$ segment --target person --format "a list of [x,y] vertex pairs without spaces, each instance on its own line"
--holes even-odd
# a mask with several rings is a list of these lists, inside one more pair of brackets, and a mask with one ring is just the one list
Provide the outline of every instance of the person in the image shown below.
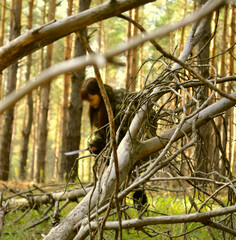
[[[82,86],[80,93],[82,101],[87,101],[89,104],[89,109],[88,116],[89,114],[90,124],[92,129],[99,129],[95,132],[95,136],[89,144],[89,149],[95,154],[99,154],[104,148],[109,138],[108,117],[105,104],[101,95],[99,87],[96,78],[92,77],[86,80]],[[127,91],[124,89],[114,89],[108,85],[104,84],[105,89],[109,99],[115,120],[116,130],[119,125],[121,120],[118,116],[118,114],[121,109],[123,103],[123,99],[127,96]],[[123,128],[120,135],[119,140],[120,141],[124,135],[126,129]]]
[[[90,151],[95,154],[99,154],[104,148],[109,138],[108,115],[106,109],[105,104],[101,95],[99,87],[96,78],[92,77],[86,80],[83,84],[80,93],[82,101],[87,101],[89,104],[89,109],[88,116],[89,114],[90,124],[92,129],[94,128],[98,129],[95,133],[94,138],[90,141],[89,146]],[[124,102],[125,97],[129,94],[125,89],[114,89],[108,85],[104,84],[105,89],[109,99],[115,120],[116,131],[120,124],[123,114],[119,118],[119,114]],[[138,203],[137,209],[140,210],[147,201],[147,197],[144,190],[136,190],[133,195],[133,202],[136,207]],[[121,128],[118,144],[126,133],[128,124],[124,124]],[[135,102],[131,108],[135,109]],[[131,120],[129,117],[129,121]]]

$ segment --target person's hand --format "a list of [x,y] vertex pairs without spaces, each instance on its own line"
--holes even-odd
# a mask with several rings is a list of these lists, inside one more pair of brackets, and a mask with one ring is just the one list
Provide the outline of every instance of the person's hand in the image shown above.
[[89,147],[89,151],[92,153],[97,154],[98,150],[98,148],[90,144]]

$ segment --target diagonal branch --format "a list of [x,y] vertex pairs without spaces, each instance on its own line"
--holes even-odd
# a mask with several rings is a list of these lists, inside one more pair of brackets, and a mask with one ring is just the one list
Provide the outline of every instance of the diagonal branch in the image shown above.
[[[235,102],[225,98],[224,98],[219,101],[207,107],[199,113],[196,122],[196,126],[198,127],[209,121],[217,115],[222,113],[235,105]],[[165,132],[159,136],[153,138],[145,141],[141,143],[139,150],[140,154],[140,157],[144,157],[160,150],[167,144],[175,131],[175,127]],[[187,134],[191,132],[194,119],[195,118],[191,118],[183,125],[182,130],[176,137],[175,141],[183,137]],[[232,98],[236,98],[236,92],[235,92],[230,95]]]
[[[97,65],[98,67],[102,67],[104,63],[104,57],[107,61],[111,61],[114,57],[126,51],[153,39],[158,37],[162,37],[169,33],[169,32],[185,26],[195,21],[199,21],[199,20],[228,2],[223,0],[216,0],[214,1],[210,1],[210,4],[199,12],[197,11],[189,16],[176,23],[172,25],[164,26],[157,29],[157,30],[150,34],[145,35],[144,37],[140,36],[133,38],[133,40],[125,44],[122,44],[113,49],[108,51],[103,55],[99,55],[85,56],[69,60],[55,65],[45,70],[38,76],[37,76],[35,81],[30,81],[22,88],[9,94],[0,104],[0,114],[8,109],[23,97],[28,94],[36,88],[43,84],[50,82],[54,78],[64,73],[69,72],[77,71],[89,65]],[[14,48],[14,43],[10,42],[11,46],[5,46],[0,49],[0,71],[2,70],[11,63],[10,57],[5,56],[5,51],[7,52],[6,54],[11,54],[16,51]],[[8,60],[5,67],[3,67],[5,59],[9,59]],[[80,14],[88,13],[85,11]],[[25,36],[25,40],[27,40],[27,36]],[[15,56],[15,61],[17,58]],[[23,37],[24,35],[20,36]]]
[[118,0],[114,3],[111,3],[108,1],[96,7],[82,12],[57,21],[58,20],[54,20],[43,25],[39,27],[29,30],[22,35],[0,48],[0,72],[13,63],[19,59],[55,41],[72,33],[80,30],[87,26],[105,19],[110,18],[128,10],[129,10],[153,1],[153,0]]

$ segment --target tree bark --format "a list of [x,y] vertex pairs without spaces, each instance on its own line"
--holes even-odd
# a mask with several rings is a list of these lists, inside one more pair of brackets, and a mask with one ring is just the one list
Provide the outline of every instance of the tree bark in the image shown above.
[[[1,169],[0,167],[0,179],[5,181],[8,180],[10,171],[10,152],[11,148],[12,132],[13,128],[14,112],[14,107],[10,108],[5,114],[4,119],[4,125],[3,129],[4,129],[1,145],[0,160]],[[13,10],[12,13],[11,32],[12,32],[11,38],[13,39],[17,38],[20,34],[21,28],[21,20],[22,4],[22,0],[13,0],[12,3]],[[17,74],[18,64],[16,61],[14,64],[9,67],[8,77],[7,84],[7,95],[16,89]]]
[[[233,46],[234,43],[235,45],[235,40],[236,22],[235,24],[236,19],[235,15],[236,15],[235,5],[232,5],[230,11],[231,12],[230,17],[230,21],[229,40],[229,47]],[[235,68],[235,58],[233,57],[235,53],[235,51],[233,47],[230,51],[228,62],[229,62],[229,74],[232,75],[236,72],[234,70]],[[236,171],[235,160],[236,154],[235,139],[233,139],[233,148],[232,146],[233,151],[232,155],[233,155],[231,163],[231,167],[234,174]],[[232,126],[234,121],[235,117],[234,111],[232,109],[232,118],[231,125],[235,136],[235,127]]]
[[[0,39],[0,47],[2,47],[4,43],[5,26],[5,22],[6,8],[6,0],[4,0],[2,1],[1,12],[1,22]],[[1,72],[0,74],[0,101],[2,98],[3,87],[3,82],[2,82],[3,80]],[[0,126],[2,126],[2,116],[0,116]],[[0,127],[0,137],[2,132],[2,127]]]
[[[28,117],[27,124],[23,130],[22,134],[23,136],[23,142],[21,151],[20,166],[19,175],[21,180],[25,180],[26,178],[26,168],[27,164],[28,148],[29,140],[32,126],[33,120],[33,104],[32,93],[31,93],[27,96],[28,108]],[[32,29],[33,11],[34,0],[31,0],[29,4],[29,8],[28,25],[28,29]],[[30,80],[30,76],[32,60],[32,56],[30,54],[27,58],[27,64],[26,81],[28,81]]]
[[[206,173],[209,169],[213,160],[213,159],[210,157],[214,155],[212,151],[214,147],[211,145],[213,141],[212,130],[211,124],[209,123],[199,128],[198,133],[198,143],[195,151],[196,165],[196,172],[202,172]],[[199,53],[198,59],[200,67],[199,72],[206,80],[209,75],[209,67],[205,65],[209,64],[210,51],[209,44],[210,46],[209,40],[211,36],[211,17],[210,15],[204,29],[203,35],[198,44],[198,49]],[[200,107],[204,103],[208,96],[208,87],[204,86],[201,87],[197,97],[200,102]],[[201,8],[203,4],[204,4],[209,0],[198,0],[198,7]]]
[[[132,82],[130,87],[130,91],[134,92],[136,90],[137,76],[136,78],[137,70],[137,56],[138,50],[137,52],[137,47],[132,49],[131,60],[131,75],[130,79]],[[134,14],[134,19],[137,23],[138,22],[139,14],[139,8],[136,8],[133,10]],[[136,27],[137,26],[132,25],[133,27],[133,33],[132,37],[133,37],[137,36],[138,30]]]
[[9,199],[8,204],[9,202],[9,209],[12,210],[18,208],[23,209],[31,207],[32,208],[36,208],[41,205],[46,204],[52,203],[54,201],[64,201],[68,199],[72,202],[73,201],[78,201],[79,198],[83,197],[90,191],[92,187],[86,187],[84,188],[74,189],[64,192],[66,191],[51,193],[47,192],[44,194],[36,194],[28,195],[22,198],[14,199],[16,198]]
[[[48,123],[48,113],[49,105],[50,87],[50,83],[49,83],[42,85],[41,94],[41,111],[39,123],[39,136],[37,154],[37,169],[36,178],[37,182],[44,182],[45,180],[45,169],[46,153],[47,145]],[[47,46],[47,50],[45,62],[45,68],[49,68],[50,67],[52,63],[53,49],[53,44]],[[50,0],[49,3],[49,21],[53,20],[55,16],[56,4],[56,0]]]
[[[127,52],[126,60],[127,58],[126,70],[126,88],[130,90],[132,92],[134,92],[136,88],[137,78],[137,76],[135,79],[135,77],[137,73],[137,47],[136,47],[132,49],[128,51]],[[138,28],[134,25],[133,25],[129,22],[128,21],[127,34],[127,40],[131,42],[133,37],[137,36]],[[130,11],[130,18],[137,22],[138,22],[138,13],[139,9],[137,8],[136,8]]]
[[[130,81],[131,75],[130,77],[131,61],[131,55],[132,49],[128,49],[130,50],[126,51],[126,88],[128,89]],[[130,41],[131,35],[131,23],[129,22],[127,22],[127,28],[126,33],[127,37],[127,41]],[[130,10],[129,13],[129,17],[132,18],[132,10]]]
[[[82,114],[82,101],[80,97],[80,90],[85,77],[85,69],[81,70],[81,71],[73,73],[71,81],[71,91],[69,111],[69,116],[67,132],[67,140],[66,151],[72,151],[79,148],[80,144],[80,137],[81,139],[80,133]],[[76,155],[66,156],[66,170],[67,178],[70,177],[72,181],[77,177],[78,171],[78,165],[76,161]],[[82,56],[86,54],[86,50],[83,45],[81,41],[76,37],[75,47],[74,52],[74,57]],[[82,12],[88,9],[90,5],[91,0],[80,0],[79,5],[79,11]],[[87,39],[87,33],[85,28],[81,32]]]
[[[169,52],[171,53],[173,52],[173,48],[174,36],[173,32],[170,32],[169,35]],[[171,22],[171,18],[169,12],[167,0],[165,0],[165,8],[168,21],[168,24],[172,23]]]
[[[66,172],[66,158],[64,154],[64,153],[66,149],[67,131],[68,131],[67,127],[68,123],[68,116],[69,96],[70,76],[69,72],[64,75],[64,91],[63,96],[62,121],[62,139],[60,159],[60,164],[59,177],[61,180],[64,179],[64,175]],[[64,50],[65,55],[64,59],[67,60],[67,59],[71,59],[71,50],[72,36],[67,36],[65,42],[65,52]],[[72,15],[72,12],[73,0],[68,0],[68,7],[67,14],[68,16]]]

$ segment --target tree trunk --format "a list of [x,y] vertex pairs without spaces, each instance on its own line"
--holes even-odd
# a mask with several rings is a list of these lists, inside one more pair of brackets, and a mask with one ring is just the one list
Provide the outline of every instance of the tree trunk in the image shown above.
[[[82,114],[82,101],[80,97],[80,90],[85,77],[85,70],[73,73],[72,77],[71,92],[69,111],[69,115],[67,135],[67,143],[66,147],[67,151],[72,151],[78,149],[80,145],[80,133]],[[78,173],[78,166],[76,162],[76,155],[66,156],[66,164],[67,162],[66,168],[67,178],[73,168],[71,176],[71,181],[75,179]],[[75,47],[74,54],[75,57],[82,56],[86,54],[86,50],[80,40],[76,37]],[[81,12],[89,8],[91,0],[79,0],[79,11]],[[86,29],[82,30],[82,34],[87,38]]]
[[[5,23],[6,7],[6,0],[4,0],[2,1],[1,12],[1,22],[0,39],[0,47],[4,45],[4,41],[5,27]],[[2,78],[2,72],[0,75],[0,101],[2,98],[2,88],[3,90],[2,85],[3,87]],[[2,129],[2,116],[0,116],[0,135],[1,137]]]
[[[130,86],[130,91],[133,92],[135,91],[136,87],[137,78],[135,78],[135,77],[137,73],[137,47],[132,49],[131,60],[131,74],[130,79],[132,82]],[[134,19],[137,23],[138,21],[139,16],[138,14],[139,10],[140,9],[136,8],[133,10],[134,14]],[[133,25],[132,24],[133,29],[133,33],[132,37],[138,36],[137,35],[138,29]]]
[[[64,87],[63,102],[62,117],[63,115],[62,122],[62,142],[61,146],[60,165],[59,177],[62,181],[66,172],[66,158],[64,154],[66,147],[67,134],[68,116],[69,96],[70,76],[69,72],[64,75]],[[64,60],[71,59],[71,51],[72,35],[71,37],[70,35],[66,37],[65,42],[65,48],[64,56]],[[68,0],[68,7],[67,14],[68,16],[72,15],[72,12],[73,0]]]
[[[222,143],[223,151],[226,155],[227,149],[227,144],[228,138],[227,140],[228,132],[228,127],[229,115],[229,111],[226,111],[226,112],[223,118],[224,118],[224,122],[221,117],[219,121],[219,125],[221,126],[222,136]],[[222,39],[222,51],[225,51],[227,48],[227,32],[228,26],[227,22],[228,12],[228,6],[225,6],[224,9],[224,14],[223,27],[221,39]],[[220,72],[221,76],[225,76],[226,70],[227,72],[227,67],[226,63],[225,54],[222,54],[221,59]],[[224,91],[225,91],[227,87],[227,83],[223,83],[220,88]],[[224,162],[221,162],[221,166],[222,165],[220,173],[223,174],[224,172]]]
[[[0,157],[0,179],[5,181],[8,180],[9,176],[10,168],[10,155],[13,125],[14,115],[14,106],[5,113],[4,120],[3,135],[2,139]],[[21,20],[22,4],[22,0],[13,0],[12,3],[12,18],[11,27],[11,39],[14,39],[20,35],[21,27]],[[7,94],[8,94],[16,89],[17,71],[18,67],[18,63],[16,62],[9,67],[7,85]]]
[[[126,88],[128,89],[130,83],[131,73],[130,75],[131,63],[131,54],[132,50],[130,48],[126,53]],[[131,24],[128,20],[127,24],[127,28],[126,33],[127,37],[127,41],[130,41],[131,35],[132,37],[131,30]],[[132,10],[130,10],[129,13],[129,17],[132,18]]]
[[[184,47],[184,40],[185,32],[185,28],[184,26],[181,30],[181,34],[180,45],[180,52],[182,52]],[[184,0],[184,7],[182,8],[184,8],[182,17],[185,17],[186,15],[187,1],[188,0]]]
[[33,120],[33,128],[31,136],[32,142],[32,156],[31,163],[30,178],[32,181],[36,179],[36,171],[35,167],[36,163],[36,157],[37,139],[37,135],[38,131],[37,130],[37,126],[39,115],[39,109],[38,105],[39,99],[37,95],[36,94],[35,101],[33,112],[34,119]]
[[[235,5],[233,6],[232,4],[230,11],[230,18],[229,37],[229,47],[233,46],[235,44],[235,40],[236,22],[235,24],[236,19],[235,15],[236,15]],[[229,75],[231,75],[235,74],[235,69],[234,71],[235,63],[235,58],[233,57],[235,52],[234,48],[232,48],[229,52],[228,64],[229,68],[228,73],[229,71]],[[236,169],[235,164],[235,139],[231,139],[231,143],[230,141],[231,146],[230,151],[231,149],[231,154],[230,161],[233,172],[235,172]],[[233,109],[229,112],[231,112],[231,121],[230,123],[231,135],[232,133],[231,137],[234,136],[233,131],[235,131],[235,129],[234,122],[235,116]],[[231,89],[230,85],[228,90],[230,91],[230,87]],[[234,86],[232,87],[235,87],[235,83]]]
[[[50,83],[49,83],[42,86],[41,99],[41,113],[39,123],[39,136],[37,154],[37,171],[36,178],[37,182],[44,182],[45,180],[45,169],[46,153],[47,145],[48,123],[48,113],[49,105],[50,87]],[[45,68],[46,68],[50,67],[52,63],[53,49],[53,44],[49,44],[51,45],[47,46],[47,50],[45,62]],[[56,4],[56,0],[50,0],[49,3],[49,14],[48,21],[49,21],[53,20],[55,16]]]
[[[129,88],[130,92],[134,92],[136,87],[137,78],[135,78],[137,71],[137,47],[136,47],[132,49],[127,51],[127,57],[126,55],[127,60],[126,69],[126,88]],[[127,36],[128,42],[133,36],[134,38],[137,34],[138,29],[133,25],[129,22],[128,21],[127,32]],[[139,9],[137,8],[134,9],[129,11],[130,18],[137,22],[138,22],[138,13]]]
[[[170,32],[169,35],[169,52],[172,53],[173,51],[173,46],[174,36],[173,32]],[[169,12],[167,0],[165,0],[165,8],[168,21],[168,24],[172,23],[171,22],[171,18]]]
[[[213,156],[211,143],[213,142],[212,139],[212,131],[211,124],[209,123],[199,129],[198,134],[198,143],[195,151],[196,163],[196,171],[207,173],[210,162],[210,156]],[[198,44],[198,51],[201,52],[198,57],[199,63],[199,65],[209,64],[209,55],[210,57],[209,48],[209,42],[207,45],[207,43],[211,36],[211,16],[209,16],[207,22],[205,26],[203,35]],[[198,97],[201,106],[204,103],[208,96],[208,88],[206,87],[201,87],[197,97]],[[209,68],[205,66],[201,66],[199,69],[199,73],[205,78],[207,79],[209,75]],[[205,3],[208,1],[206,0],[198,0],[198,4],[199,8]]]
[[[20,168],[19,172],[20,178],[21,180],[25,180],[26,176],[26,167],[27,163],[28,149],[29,139],[31,131],[33,119],[33,104],[32,93],[31,93],[27,96],[28,108],[28,117],[27,124],[24,129],[22,133],[23,137],[23,141],[22,145],[20,163]],[[33,11],[34,0],[31,0],[29,4],[29,8],[28,25],[28,29],[32,29]],[[27,64],[26,81],[28,81],[30,80],[30,76],[32,60],[32,56],[30,54],[27,59]]]
[[39,195],[35,194],[34,196],[33,191],[30,193],[33,194],[29,197],[28,195],[21,194],[21,198],[17,198],[17,199],[13,198],[9,200],[8,209],[8,210],[12,210],[17,208],[20,209],[32,208],[36,209],[38,207],[44,205],[42,204],[47,204],[52,203],[52,199],[54,201],[64,201],[68,199],[68,200],[77,202],[79,198],[84,197],[92,188],[92,186],[85,186],[82,188],[78,188],[67,190],[69,191],[49,192],[45,191],[44,194]]

